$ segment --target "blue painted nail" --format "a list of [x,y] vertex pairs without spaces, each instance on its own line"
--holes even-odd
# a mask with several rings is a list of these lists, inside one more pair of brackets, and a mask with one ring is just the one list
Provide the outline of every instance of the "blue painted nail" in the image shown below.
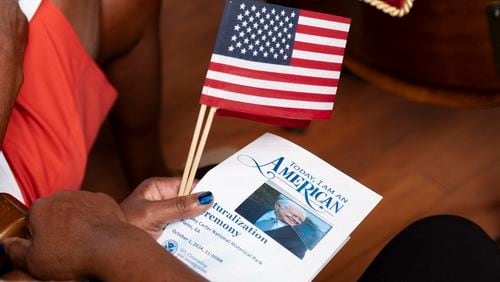
[[6,252],[5,247],[3,243],[0,243],[0,255],[2,255],[6,254]]
[[200,194],[198,197],[198,201],[200,205],[207,205],[211,203],[213,199],[213,196],[212,192],[207,192]]

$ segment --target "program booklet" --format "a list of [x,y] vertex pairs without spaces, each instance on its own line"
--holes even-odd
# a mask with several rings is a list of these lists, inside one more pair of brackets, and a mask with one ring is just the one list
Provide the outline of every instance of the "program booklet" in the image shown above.
[[196,186],[195,191],[212,191],[215,199],[212,207],[200,216],[168,225],[158,240],[165,249],[202,276],[211,281],[311,281],[347,241],[351,233],[377,204],[382,199],[379,195],[294,143],[272,134],[266,133],[209,171]]

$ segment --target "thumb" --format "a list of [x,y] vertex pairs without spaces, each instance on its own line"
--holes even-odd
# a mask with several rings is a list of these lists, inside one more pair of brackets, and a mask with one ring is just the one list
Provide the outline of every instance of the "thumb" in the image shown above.
[[1,241],[4,247],[7,255],[12,263],[16,266],[22,269],[27,270],[27,262],[26,258],[28,253],[31,246],[31,241],[24,239],[16,237],[8,238]]
[[180,220],[180,219],[194,217],[209,209],[213,201],[213,194],[210,192],[202,192],[181,197],[177,197],[166,200],[151,202],[150,208],[151,210],[147,214],[155,218],[149,218],[156,222],[163,225],[164,224]]

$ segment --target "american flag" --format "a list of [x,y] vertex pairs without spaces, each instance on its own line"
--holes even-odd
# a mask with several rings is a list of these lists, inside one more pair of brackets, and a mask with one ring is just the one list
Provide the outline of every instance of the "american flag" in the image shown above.
[[273,123],[289,120],[297,120],[296,125],[306,125],[308,120],[329,119],[333,108],[350,23],[350,19],[336,16],[247,0],[227,0],[215,47],[208,70],[200,101],[203,104],[222,109],[224,114]]

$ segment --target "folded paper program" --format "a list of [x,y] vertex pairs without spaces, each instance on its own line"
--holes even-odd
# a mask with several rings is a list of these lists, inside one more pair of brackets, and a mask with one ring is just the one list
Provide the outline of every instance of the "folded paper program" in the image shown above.
[[360,0],[371,5],[382,11],[391,15],[392,16],[396,16],[401,17],[409,13],[409,12],[413,5],[414,0]]

